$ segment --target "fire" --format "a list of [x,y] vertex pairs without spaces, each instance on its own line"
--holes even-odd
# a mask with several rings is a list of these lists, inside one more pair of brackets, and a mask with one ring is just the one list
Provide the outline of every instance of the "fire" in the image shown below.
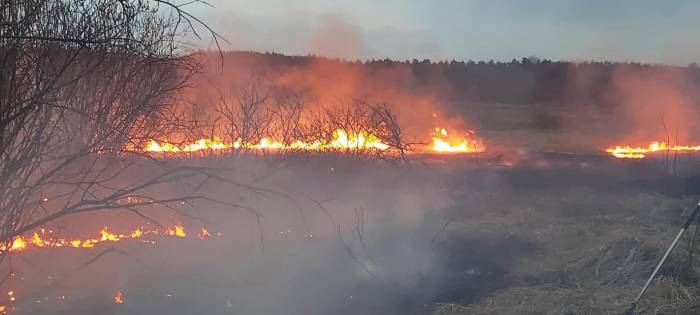
[[186,237],[186,234],[183,227],[180,225],[176,225],[169,229],[168,231],[168,235],[173,236],[179,237],[183,238]]
[[149,140],[147,144],[143,150],[147,152],[170,153],[189,152],[193,152],[205,150],[224,150],[233,148],[237,148],[241,144],[230,144],[224,143],[218,136],[211,139],[200,139],[191,144],[187,144],[181,147],[175,144],[164,142],[159,143],[153,139]]
[[205,239],[212,235],[210,233],[206,228],[201,228],[200,233],[199,232],[198,236],[200,239]]
[[371,134],[361,132],[349,135],[341,129],[337,129],[333,134],[334,140],[330,144],[331,147],[335,149],[370,149],[385,150],[390,147],[386,144],[382,143],[377,137]]
[[472,139],[474,132],[472,131],[465,133],[464,137],[456,138],[450,136],[445,128],[436,127],[433,134],[432,141],[433,141],[431,149],[435,152],[442,153],[474,153],[483,152],[485,149],[482,139]]
[[20,237],[19,238],[15,238],[12,242],[10,248],[11,251],[18,251],[26,248],[26,243],[24,239]]
[[[238,139],[232,143],[227,143],[223,141],[219,137],[215,137],[208,139],[203,138],[189,144],[179,145],[164,141],[159,142],[151,138],[141,150],[148,153],[181,153],[205,151],[227,151],[240,149],[264,151],[280,151],[284,150],[301,151],[333,151],[356,150],[387,150],[389,146],[381,141],[378,137],[368,132],[361,132],[349,133],[341,129],[337,129],[332,134],[332,139],[318,139],[311,141],[305,141],[297,140],[290,143],[286,143],[267,137],[262,138],[256,143],[246,143]],[[128,151],[134,151],[132,146],[124,148]]]
[[[70,239],[55,236],[52,230],[41,229],[30,236],[17,236],[8,244],[4,244],[0,245],[0,252],[17,252],[33,248],[57,248],[61,247],[78,248],[92,248],[101,243],[108,242],[115,242],[133,239],[138,239],[149,236],[156,236],[186,238],[187,236],[185,229],[182,225],[178,224],[167,228],[161,229],[145,229],[142,227],[136,229],[128,233],[114,233],[109,230],[109,227],[105,227],[100,230],[98,237],[81,239],[76,238]],[[210,235],[209,231],[203,228],[198,235],[200,239],[204,239]]]
[[[152,154],[164,154],[171,155],[185,153],[220,151],[224,152],[240,149],[254,151],[296,151],[319,152],[370,151],[384,151],[392,148],[372,133],[363,131],[350,133],[342,129],[336,129],[330,139],[318,139],[307,141],[297,140],[286,143],[266,136],[255,143],[245,143],[239,139],[231,143],[225,142],[218,137],[200,139],[192,143],[180,145],[164,141],[148,140],[146,144],[138,150]],[[482,139],[474,137],[474,131],[469,131],[460,136],[452,136],[445,128],[437,128],[431,133],[432,143],[419,152],[442,153],[473,153],[486,151]],[[137,150],[134,145],[124,147],[126,151],[133,151]]]
[[644,147],[639,147],[623,146],[619,145],[612,148],[606,149],[606,152],[617,158],[621,158],[640,159],[644,158],[649,154],[662,151],[671,152],[686,153],[700,151],[700,145],[696,146],[670,146],[663,142],[655,141]]
[[123,295],[121,291],[117,291],[113,298],[114,303],[117,304],[124,304]]

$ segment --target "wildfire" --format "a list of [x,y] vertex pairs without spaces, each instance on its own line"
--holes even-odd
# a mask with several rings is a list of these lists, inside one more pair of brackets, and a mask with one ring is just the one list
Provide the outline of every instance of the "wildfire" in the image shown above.
[[621,158],[638,159],[645,158],[647,154],[650,154],[663,151],[670,152],[686,153],[700,151],[700,145],[696,146],[669,146],[664,142],[654,141],[645,147],[617,146],[606,149],[606,152],[617,158]]
[[114,303],[117,304],[122,304],[124,303],[123,299],[123,295],[121,291],[117,291],[113,298]]
[[[337,129],[332,134],[332,139],[328,140],[324,139],[319,139],[311,141],[305,141],[297,140],[290,143],[285,143],[266,137],[262,138],[258,143],[247,143],[238,139],[232,143],[226,143],[218,137],[214,137],[210,139],[201,139],[189,144],[179,145],[163,141],[159,142],[153,139],[149,140],[142,150],[149,153],[176,153],[206,151],[233,150],[242,149],[250,150],[271,151],[291,150],[296,151],[333,151],[356,150],[387,150],[389,146],[381,141],[377,136],[367,132],[363,132],[349,133],[341,129]],[[127,148],[127,150],[133,150],[132,146]]]
[[200,233],[199,232],[198,236],[200,239],[205,239],[212,235],[210,233],[206,228],[201,228]]
[[[139,239],[149,236],[156,236],[186,238],[187,235],[183,226],[179,224],[167,228],[161,229],[150,229],[138,228],[129,233],[114,233],[109,230],[109,227],[105,227],[100,230],[98,237],[81,239],[80,238],[70,239],[60,237],[56,237],[52,230],[41,229],[35,232],[30,236],[17,236],[8,244],[0,245],[0,252],[16,252],[34,248],[57,248],[61,247],[78,248],[92,248],[101,243],[108,242],[115,242],[133,239]],[[203,227],[198,236],[201,239],[206,239],[211,234]]]
[[481,139],[473,139],[472,137],[474,133],[473,131],[466,133],[463,137],[455,138],[450,136],[445,128],[436,127],[433,134],[432,141],[432,151],[440,153],[474,153],[483,152],[485,148]]
[[164,153],[169,152],[169,153],[192,152],[207,150],[223,150],[240,147],[240,143],[238,142],[231,144],[224,143],[220,138],[216,137],[212,139],[200,139],[193,143],[182,146],[166,142],[158,142],[153,139],[149,140],[147,144],[143,150],[147,152],[151,152]]
[[[245,143],[239,139],[231,143],[224,142],[221,138],[217,137],[206,139],[200,139],[192,143],[179,145],[165,141],[148,140],[146,144],[137,150],[133,145],[124,148],[128,151],[140,150],[147,153],[172,155],[182,153],[217,151],[245,150],[256,151],[296,151],[319,152],[336,152],[370,150],[383,151],[391,148],[374,134],[367,132],[361,132],[349,133],[342,129],[337,129],[332,134],[332,139],[319,139],[308,141],[297,140],[286,143],[266,136],[256,143]],[[431,133],[432,143],[421,152],[442,153],[468,153],[483,152],[485,148],[482,139],[474,138],[474,132],[470,131],[461,136],[454,136],[448,133],[445,128],[435,128],[435,132]]]

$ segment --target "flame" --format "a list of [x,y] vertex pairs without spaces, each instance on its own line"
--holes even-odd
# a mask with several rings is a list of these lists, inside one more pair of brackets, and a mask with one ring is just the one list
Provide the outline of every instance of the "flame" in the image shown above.
[[21,237],[17,237],[13,239],[13,240],[10,247],[10,250],[17,251],[27,248],[25,247],[27,246],[25,240]]
[[432,139],[433,142],[431,148],[433,152],[441,153],[476,153],[485,151],[482,139],[472,139],[474,132],[470,131],[460,138],[455,139],[455,138],[449,136],[448,132],[445,128],[435,127]]
[[113,298],[114,303],[117,304],[122,304],[124,303],[123,299],[123,295],[121,291],[117,291]]
[[169,229],[168,231],[168,235],[173,236],[179,237],[183,238],[186,237],[186,234],[183,227],[180,225],[176,225]]
[[[225,143],[218,137],[214,137],[210,139],[203,138],[191,143],[180,146],[166,141],[159,142],[151,138],[141,150],[148,153],[176,153],[206,151],[214,151],[240,149],[267,151],[293,150],[314,151],[362,150],[387,150],[389,146],[381,141],[377,136],[367,132],[363,132],[349,133],[341,129],[337,129],[332,134],[332,139],[328,140],[324,139],[317,139],[309,142],[297,140],[287,144],[269,137],[265,137],[256,143],[245,143],[238,139],[232,143]],[[130,151],[134,150],[133,146],[125,146],[125,150]]]
[[[384,151],[392,148],[372,133],[363,131],[350,133],[342,129],[336,129],[329,139],[316,139],[308,141],[296,140],[287,143],[268,137],[263,137],[256,143],[246,143],[238,139],[232,143],[226,143],[218,137],[200,139],[192,143],[180,145],[165,141],[149,140],[139,151],[154,154],[166,154],[170,155],[182,153],[188,153],[212,151],[228,151],[242,149],[256,151],[297,151],[320,152],[369,151]],[[426,147],[423,152],[442,153],[472,153],[486,151],[482,139],[474,137],[474,131],[469,131],[458,137],[453,136],[444,128],[437,127],[432,134],[432,144]],[[136,146],[131,145],[123,147],[127,151],[136,151]]]
[[210,139],[200,139],[191,144],[187,144],[181,147],[171,143],[165,142],[160,143],[152,139],[148,141],[143,150],[146,152],[166,153],[193,152],[205,150],[222,150],[234,148],[237,145],[224,143],[220,138],[216,137]]
[[119,241],[120,239],[120,237],[118,235],[111,233],[108,231],[108,227],[104,227],[100,232],[101,236],[101,241]]
[[[109,227],[102,228],[99,232],[99,237],[80,239],[68,239],[55,236],[52,230],[47,231],[43,229],[32,233],[31,237],[25,236],[17,236],[8,244],[0,244],[0,252],[17,252],[33,248],[57,248],[61,247],[78,248],[92,248],[101,243],[108,242],[115,242],[132,239],[139,239],[148,236],[164,236],[182,238],[186,238],[187,236],[185,229],[182,225],[178,224],[162,229],[146,229],[140,227],[128,233],[114,233],[109,230]],[[209,230],[202,228],[198,236],[203,239],[210,236]]]
[[617,158],[640,159],[645,158],[649,154],[662,151],[684,153],[700,151],[700,145],[696,146],[669,146],[664,142],[654,141],[645,147],[635,147],[618,145],[614,147],[606,149],[605,151]]
[[198,236],[200,239],[205,239],[212,235],[210,233],[206,228],[201,228],[200,233],[199,232]]

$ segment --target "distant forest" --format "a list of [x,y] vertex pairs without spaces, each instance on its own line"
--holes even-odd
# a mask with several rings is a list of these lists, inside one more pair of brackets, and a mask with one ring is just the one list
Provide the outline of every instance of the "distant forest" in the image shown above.
[[392,68],[411,69],[407,72],[413,75],[411,82],[418,87],[438,86],[452,102],[504,103],[511,104],[570,104],[607,105],[616,103],[615,93],[610,93],[615,74],[622,71],[628,75],[653,77],[657,76],[667,78],[669,73],[676,78],[682,78],[685,88],[691,87],[693,94],[700,89],[700,67],[694,63],[687,66],[674,66],[636,63],[555,61],[530,57],[508,62],[490,61],[445,61],[417,60],[397,61],[386,59],[380,60],[350,61],[314,56],[288,56],[276,53],[240,52],[225,52],[223,63],[239,64],[252,62],[272,73],[285,69],[302,68],[318,63],[334,64],[352,67],[359,67],[366,75]]

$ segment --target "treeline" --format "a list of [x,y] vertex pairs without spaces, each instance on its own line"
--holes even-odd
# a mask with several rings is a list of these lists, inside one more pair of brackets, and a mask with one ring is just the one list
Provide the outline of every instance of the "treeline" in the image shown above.
[[615,95],[610,91],[616,74],[622,71],[643,76],[656,76],[660,73],[672,73],[683,78],[693,86],[700,87],[700,67],[694,63],[684,67],[676,66],[635,63],[605,62],[583,62],[555,61],[533,57],[514,59],[509,62],[493,61],[449,61],[413,60],[397,61],[388,59],[360,61],[347,61],[315,56],[288,56],[276,53],[238,52],[229,52],[224,54],[224,63],[257,63],[256,69],[265,69],[272,73],[286,69],[306,67],[321,63],[340,65],[359,68],[369,75],[388,69],[403,69],[412,76],[411,81],[415,88],[439,88],[449,101],[457,103],[471,102],[521,104],[583,104],[606,105],[615,103]]

